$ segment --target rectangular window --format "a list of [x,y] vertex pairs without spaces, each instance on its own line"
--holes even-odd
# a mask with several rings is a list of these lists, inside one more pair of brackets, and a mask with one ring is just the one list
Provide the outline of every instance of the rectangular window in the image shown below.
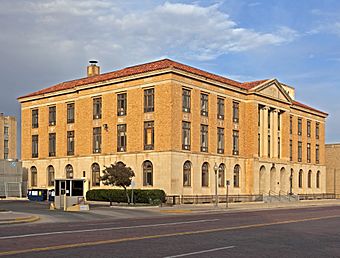
[[258,127],[260,127],[261,123],[261,108],[259,104],[258,109]]
[[74,131],[68,131],[67,134],[67,155],[74,155],[75,145],[75,138]]
[[293,128],[293,118],[294,117],[290,116],[290,134],[292,134]]
[[307,137],[310,137],[311,135],[311,121],[307,121]]
[[224,128],[217,128],[217,152],[221,154],[224,153]]
[[279,111],[278,113],[278,131],[280,131],[281,125],[281,115]]
[[208,95],[206,94],[201,93],[201,115],[204,116],[208,116]]
[[290,141],[290,161],[294,160],[293,159],[293,143],[291,139]]
[[298,162],[301,162],[302,160],[302,143],[300,140],[298,143]]
[[191,103],[191,91],[188,89],[184,89],[183,87],[182,92],[182,108],[183,112],[187,112],[190,113]]
[[233,155],[239,155],[239,131],[237,130],[233,130]]
[[319,146],[317,143],[316,148],[316,163],[319,163]]
[[39,124],[38,123],[38,109],[34,109],[33,111],[32,109],[32,128],[38,128]]
[[278,144],[277,142],[278,146],[278,158],[280,158],[280,154],[281,148],[280,143],[281,145],[280,141],[280,137],[278,137]]
[[54,133],[50,133],[49,136],[49,157],[53,157],[56,156],[56,134]]
[[56,106],[50,106],[49,109],[49,125],[51,126],[55,126],[56,124]]
[[147,121],[149,122],[144,122],[144,150],[153,150],[154,148],[154,122],[152,121]]
[[68,124],[73,123],[74,123],[75,119],[75,104],[73,103],[68,103],[67,106],[67,122]]
[[9,136],[9,127],[8,126],[4,126],[4,136],[7,137]]
[[93,101],[93,119],[101,119],[102,115],[102,98],[100,97],[96,98],[94,98]]
[[38,156],[38,135],[32,135],[32,158],[37,158]]
[[102,141],[101,136],[101,127],[95,127],[97,128],[93,128],[93,153],[100,153],[101,151],[101,145]]
[[272,156],[271,155],[271,138],[269,134],[268,136],[268,157]]
[[319,139],[319,123],[316,123],[316,128],[315,132],[316,134],[315,133],[316,139]]
[[259,132],[258,137],[258,157],[260,157],[261,153],[260,154],[261,151],[260,147],[261,149],[261,136]]
[[217,118],[223,120],[224,118],[224,99],[222,98],[218,98],[217,101]]
[[189,122],[184,122],[183,120],[182,125],[182,149],[185,150],[190,150],[191,140],[191,123]]
[[208,150],[208,126],[206,125],[201,125],[201,151],[203,152],[207,152]]
[[120,93],[122,94],[117,94],[117,115],[120,116],[125,116],[127,113],[127,93]]
[[8,159],[9,150],[8,141],[6,138],[4,141],[4,159]]
[[271,113],[269,109],[268,111],[268,129],[270,129],[271,125]]
[[302,135],[302,119],[300,118],[298,118],[298,135]]
[[311,144],[309,143],[307,143],[307,162],[310,163],[311,161]]
[[233,121],[234,123],[238,123],[239,121],[239,102],[233,101]]
[[154,110],[154,88],[150,88],[152,89],[145,89],[144,92],[144,112],[153,112]]
[[117,152],[122,152],[126,151],[127,144],[126,125],[127,124],[120,124],[122,125],[117,125]]

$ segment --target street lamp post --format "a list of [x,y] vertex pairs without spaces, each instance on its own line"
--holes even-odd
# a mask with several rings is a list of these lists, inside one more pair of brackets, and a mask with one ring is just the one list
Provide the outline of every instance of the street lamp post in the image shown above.
[[228,208],[228,203],[230,202],[228,202],[229,188],[230,182],[228,179],[226,182],[226,208]]
[[218,187],[217,189],[218,179],[218,175],[217,173],[219,168],[216,162],[215,163],[214,167],[215,175],[215,205],[217,208],[218,204],[218,195],[217,191]]

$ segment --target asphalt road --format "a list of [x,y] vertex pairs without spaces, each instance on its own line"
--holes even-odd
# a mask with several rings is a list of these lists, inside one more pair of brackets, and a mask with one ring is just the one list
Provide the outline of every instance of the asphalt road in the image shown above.
[[97,220],[84,222],[29,224],[12,227],[1,227],[0,234],[0,256],[21,257],[340,257],[340,207],[315,207],[300,209],[287,209],[230,213],[210,213],[190,214],[174,216],[160,216],[144,218],[133,218],[108,221]]

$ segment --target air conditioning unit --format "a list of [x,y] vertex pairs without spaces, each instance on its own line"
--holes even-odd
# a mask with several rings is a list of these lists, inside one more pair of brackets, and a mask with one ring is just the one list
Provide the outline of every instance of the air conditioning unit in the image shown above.
[[95,119],[99,119],[100,118],[100,114],[99,116],[98,114],[94,116]]
[[117,149],[121,152],[124,152],[125,150],[125,148],[124,147],[120,147]]
[[238,151],[233,151],[233,155],[238,155],[239,154]]
[[94,152],[95,153],[99,153],[101,151],[99,149],[95,149]]
[[50,122],[50,126],[54,126],[55,125],[55,121],[51,121],[53,122]]

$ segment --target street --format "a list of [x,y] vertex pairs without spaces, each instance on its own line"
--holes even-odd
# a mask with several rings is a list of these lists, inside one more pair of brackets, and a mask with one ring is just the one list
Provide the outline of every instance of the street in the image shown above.
[[222,212],[216,213],[212,212],[196,214],[153,216],[137,218],[122,219],[56,223],[38,223],[1,227],[0,236],[0,256],[23,257],[340,257],[340,208],[327,206],[298,209],[287,209],[239,212],[235,213]]

